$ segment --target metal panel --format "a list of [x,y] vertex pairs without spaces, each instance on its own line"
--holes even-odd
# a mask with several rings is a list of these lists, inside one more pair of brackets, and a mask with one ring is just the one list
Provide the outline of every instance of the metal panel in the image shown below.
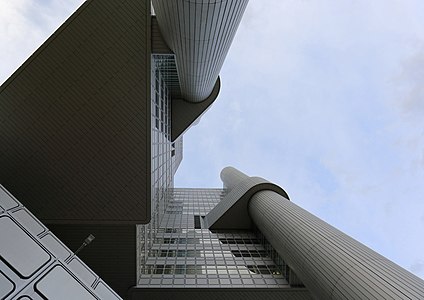
[[0,239],[2,242],[0,253],[1,258],[11,265],[14,270],[23,278],[29,278],[49,262],[51,258],[49,254],[47,253],[10,218],[5,216],[0,218]]
[[248,2],[248,0],[224,0],[220,1],[210,0],[152,0],[161,31],[167,43],[176,55],[178,69],[180,80],[182,96],[185,100],[195,102],[203,101],[211,94],[223,63]]
[[4,299],[13,292],[15,288],[15,284],[5,275],[1,272],[0,273],[0,295],[1,299]]
[[118,224],[114,225],[100,225],[82,224],[72,225],[56,224],[49,226],[50,230],[71,249],[76,249],[80,246],[82,241],[90,234],[94,235],[95,239],[92,243],[79,253],[79,257],[117,293],[124,299],[129,288],[136,285],[136,241],[136,225],[122,225]]
[[[17,203],[14,207],[5,209],[0,214],[0,299],[29,299],[27,295],[31,295],[31,299],[37,300],[46,299],[120,299],[118,295],[67,247],[9,193],[0,184],[0,206],[5,206],[9,203]],[[86,236],[77,242],[81,243]]]
[[96,300],[96,298],[83,286],[66,270],[61,266],[55,266],[51,271],[44,276],[37,282],[35,286],[37,291],[42,295],[48,299],[59,299],[68,300],[78,299],[85,300]]

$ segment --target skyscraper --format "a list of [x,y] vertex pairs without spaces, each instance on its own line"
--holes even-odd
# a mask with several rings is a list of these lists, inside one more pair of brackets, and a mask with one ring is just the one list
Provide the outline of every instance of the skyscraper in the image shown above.
[[[342,255],[331,246],[342,247],[332,237],[342,235],[317,221],[318,231],[325,227],[330,236],[324,236],[308,227],[312,217],[303,215],[291,205],[280,207],[279,203],[287,203],[287,193],[262,179],[248,177],[233,169],[226,169],[221,173],[226,189],[182,190],[173,188],[173,177],[182,158],[182,135],[207,109],[217,97],[221,83],[218,75],[247,3],[241,0],[213,1],[200,0],[152,1],[156,16],[151,14],[150,0],[108,1],[92,0],[84,3],[1,87],[1,160],[0,183],[74,251],[91,234],[97,238],[80,253],[80,258],[122,296],[150,298],[168,296],[186,298],[191,296],[214,297],[275,297],[293,299],[344,297],[354,299],[364,296],[422,296],[422,282],[398,267],[388,263],[390,270],[410,278],[399,285],[392,284],[392,275],[383,274],[381,266],[370,262],[371,268],[389,287],[377,280],[371,285],[364,284],[372,278],[361,268],[352,268],[363,280],[352,286],[347,279],[347,265],[368,260],[368,250],[358,246],[362,252],[359,260],[353,260],[350,252]],[[304,217],[286,224],[281,217],[287,210],[298,213]],[[96,275],[93,280],[84,291],[95,294],[99,281]],[[310,250],[317,247],[337,254],[334,259]],[[24,290],[7,288],[8,297],[23,296]],[[2,208],[6,217],[12,219],[15,206]],[[302,234],[310,234],[310,239],[330,242],[309,244]],[[12,282],[13,265],[2,282]],[[46,296],[45,291],[35,285],[33,294]],[[9,239],[18,232],[2,228]],[[270,201],[261,198],[277,199],[270,208],[263,207]],[[87,276],[88,269],[84,269],[74,276]],[[5,270],[10,261],[2,254]],[[298,229],[300,234],[294,239],[290,233]],[[278,213],[262,218],[267,211]],[[9,194],[3,198],[14,202]]]

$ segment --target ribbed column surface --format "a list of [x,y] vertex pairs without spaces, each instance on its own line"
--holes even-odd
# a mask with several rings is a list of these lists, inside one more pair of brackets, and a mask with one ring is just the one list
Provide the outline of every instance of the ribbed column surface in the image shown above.
[[220,172],[220,177],[223,182],[224,188],[231,190],[237,185],[244,180],[245,180],[250,177],[249,176],[232,167],[226,167]]
[[205,99],[211,94],[224,60],[229,49],[247,4],[249,0],[152,0],[158,23],[164,38],[168,45],[175,53],[180,82],[182,96],[186,101],[199,102]]
[[274,192],[270,191],[261,191],[253,195],[249,203],[249,214],[258,228],[277,251],[302,280],[305,285],[317,299],[424,299],[424,281],[338,230]]

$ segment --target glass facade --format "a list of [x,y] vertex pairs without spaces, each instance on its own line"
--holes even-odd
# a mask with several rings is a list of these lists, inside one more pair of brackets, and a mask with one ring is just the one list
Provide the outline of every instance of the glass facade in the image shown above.
[[[283,269],[274,262],[255,232],[242,231],[228,232],[213,232],[203,227],[203,218],[224,196],[224,189],[174,189],[169,194],[167,207],[157,230],[151,247],[147,253],[145,263],[140,271],[139,287],[159,288],[192,287],[235,287],[286,288],[290,286],[283,273]],[[200,228],[196,229],[196,218],[200,219]]]
[[254,231],[212,232],[204,226],[203,217],[223,199],[226,193],[225,189],[173,189],[173,177],[182,159],[182,138],[171,142],[171,97],[179,94],[175,61],[173,55],[152,55],[151,84],[151,151],[152,155],[151,166],[151,196],[151,223],[137,226],[138,242],[138,287],[162,287],[239,287],[284,288],[289,287],[287,267],[262,236]]
[[275,263],[286,279],[292,287],[304,287],[303,283],[300,279],[289,266],[273,247],[267,240],[263,234],[256,228],[253,228],[258,238],[258,242],[262,244],[265,249],[266,255],[270,257]]
[[175,142],[171,142],[171,108],[170,93],[166,81],[166,71],[171,68],[172,60],[169,55],[152,55],[151,84],[151,187],[151,220],[149,224],[137,226],[137,236],[138,244],[137,248],[138,264],[138,273],[142,269],[146,259],[146,255],[152,246],[152,243],[158,230],[160,221],[165,212],[169,198],[169,193],[173,187],[173,177],[178,166],[182,159],[182,137]]

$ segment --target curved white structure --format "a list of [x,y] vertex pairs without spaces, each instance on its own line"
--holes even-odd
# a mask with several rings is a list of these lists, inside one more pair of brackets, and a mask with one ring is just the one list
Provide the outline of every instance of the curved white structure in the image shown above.
[[200,102],[207,98],[212,92],[225,58],[249,0],[152,0],[159,26],[164,38],[168,45],[175,53],[180,82],[182,99],[193,102]]

